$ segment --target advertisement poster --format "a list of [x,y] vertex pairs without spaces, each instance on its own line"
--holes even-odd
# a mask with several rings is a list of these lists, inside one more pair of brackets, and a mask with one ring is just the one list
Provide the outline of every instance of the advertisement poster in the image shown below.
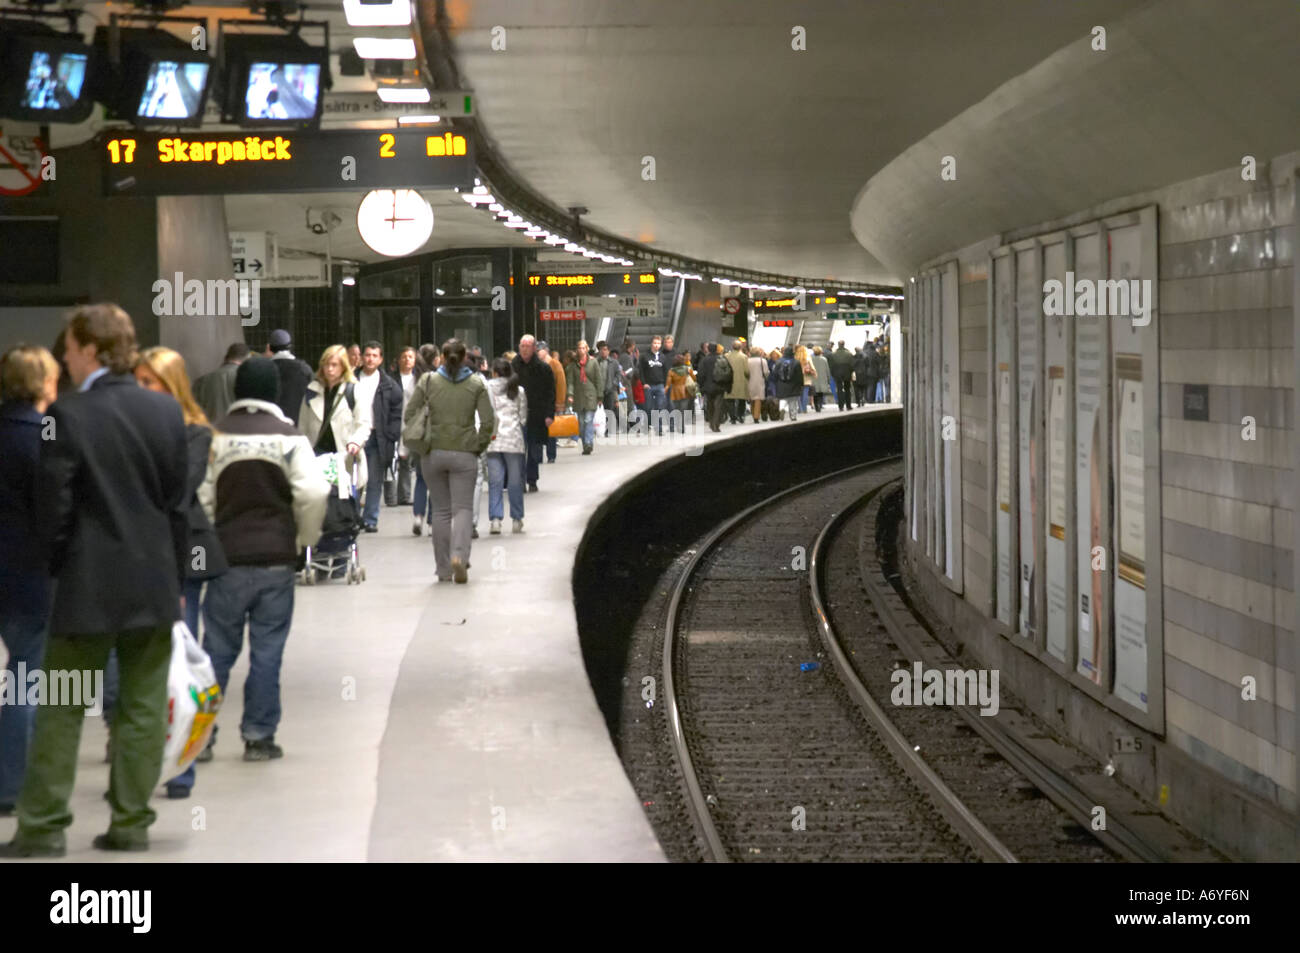
[[1039,602],[1036,557],[1041,514],[1042,489],[1039,485],[1041,442],[1042,396],[1040,388],[1040,340],[1042,328],[1042,304],[1037,247],[1017,252],[1017,315],[1019,358],[1019,520],[1020,536],[1019,558],[1020,634],[1034,640],[1040,630],[1042,611]]
[[1067,506],[1067,402],[1065,368],[1059,365],[1048,368],[1047,459],[1047,508],[1048,520],[1046,546],[1047,639],[1046,644],[1048,652],[1061,661],[1065,661],[1068,649],[1068,617],[1071,601],[1068,589],[1065,529]]
[[[1096,684],[1103,685],[1110,626],[1109,595],[1113,560],[1108,515],[1110,497],[1107,380],[1109,338],[1107,319],[1082,316],[1075,318],[1076,493],[1077,598],[1078,603],[1077,634],[1078,658],[1077,671]],[[1096,280],[1100,273],[1100,233],[1095,233],[1075,239],[1075,271],[1080,280]]]
[[1116,553],[1117,576],[1115,587],[1116,638],[1115,643],[1115,694],[1143,711],[1147,709],[1147,658],[1145,572],[1145,544],[1146,536],[1144,471],[1145,451],[1141,355],[1118,353],[1115,357],[1115,398],[1117,403],[1115,453],[1116,489]]
[[1017,504],[1014,498],[1014,469],[1018,464],[1018,433],[1014,425],[1014,413],[1016,389],[1012,371],[1016,345],[1016,335],[1013,258],[1005,255],[993,259],[993,295],[994,347],[997,366],[995,405],[997,417],[996,436],[997,441],[995,493],[996,565],[996,619],[1010,629],[1017,629],[1017,582],[1019,571],[1017,556],[1016,524]]

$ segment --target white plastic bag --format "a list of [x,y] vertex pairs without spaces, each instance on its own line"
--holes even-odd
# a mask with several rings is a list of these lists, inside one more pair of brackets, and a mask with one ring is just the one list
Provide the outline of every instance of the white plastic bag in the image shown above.
[[602,438],[606,436],[607,420],[605,407],[598,405],[594,412],[593,425],[594,435],[598,438]]
[[165,783],[186,771],[207,744],[212,732],[222,696],[211,661],[183,621],[174,622],[172,637],[172,652],[168,676],[167,732],[160,783]]

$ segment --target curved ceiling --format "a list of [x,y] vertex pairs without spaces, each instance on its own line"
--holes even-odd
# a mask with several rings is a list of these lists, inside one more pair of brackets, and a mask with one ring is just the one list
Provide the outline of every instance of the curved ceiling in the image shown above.
[[[518,177],[557,207],[585,206],[592,226],[672,252],[764,271],[868,282],[899,282],[904,275],[863,248],[850,229],[849,209],[862,185],[912,144],[1099,23],[1143,4],[1127,0],[1091,0],[1060,5],[1036,0],[965,0],[961,3],[744,0],[621,0],[617,3],[594,0],[447,0],[443,5],[460,75],[475,95],[481,127]],[[791,49],[794,27],[806,30],[806,51]],[[655,159],[654,181],[642,179],[644,156]],[[504,27],[505,50],[493,49],[493,27]]]
[[[1164,0],[1108,25],[1106,52],[1094,51],[1087,36],[1060,50],[912,146],[869,179],[853,205],[853,228],[861,243],[903,274],[937,257],[999,233],[1061,218],[1108,202],[1240,164],[1244,155],[1256,157],[1258,179],[1268,180],[1267,160],[1300,147],[1300,104],[1296,44],[1300,31],[1300,4],[1278,0],[1193,0]],[[938,173],[944,155],[956,158],[957,179],[944,182]]]

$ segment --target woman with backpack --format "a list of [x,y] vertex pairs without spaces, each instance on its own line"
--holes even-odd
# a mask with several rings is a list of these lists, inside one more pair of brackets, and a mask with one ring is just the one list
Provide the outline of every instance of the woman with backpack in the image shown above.
[[[485,381],[467,362],[467,348],[461,340],[452,337],[441,346],[442,364],[436,371],[423,375],[404,413],[403,440],[422,453],[421,463],[433,510],[432,534],[437,580],[466,584],[472,536],[472,506],[479,456],[491,445],[497,420]],[[413,443],[407,428],[423,419],[424,423]]]
[[777,364],[774,372],[776,379],[776,394],[781,404],[782,420],[788,410],[790,421],[795,422],[799,405],[799,399],[804,392],[805,385],[801,363],[796,357],[795,349],[791,346],[785,346],[782,358]]

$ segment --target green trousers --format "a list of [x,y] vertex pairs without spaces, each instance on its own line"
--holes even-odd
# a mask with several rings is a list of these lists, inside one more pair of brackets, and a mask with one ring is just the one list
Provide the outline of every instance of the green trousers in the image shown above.
[[[167,678],[171,652],[171,626],[100,635],[50,636],[44,666],[47,671],[72,670],[104,671],[111,649],[116,647],[120,670],[120,688],[110,731],[111,762],[109,799],[113,813],[109,833],[121,842],[147,843],[147,830],[157,817],[148,802],[161,776],[163,750],[166,737]],[[74,787],[85,706],[44,704],[37,708],[24,783],[17,807],[19,823],[16,840],[25,844],[65,847],[65,830],[73,821],[68,803]]]

